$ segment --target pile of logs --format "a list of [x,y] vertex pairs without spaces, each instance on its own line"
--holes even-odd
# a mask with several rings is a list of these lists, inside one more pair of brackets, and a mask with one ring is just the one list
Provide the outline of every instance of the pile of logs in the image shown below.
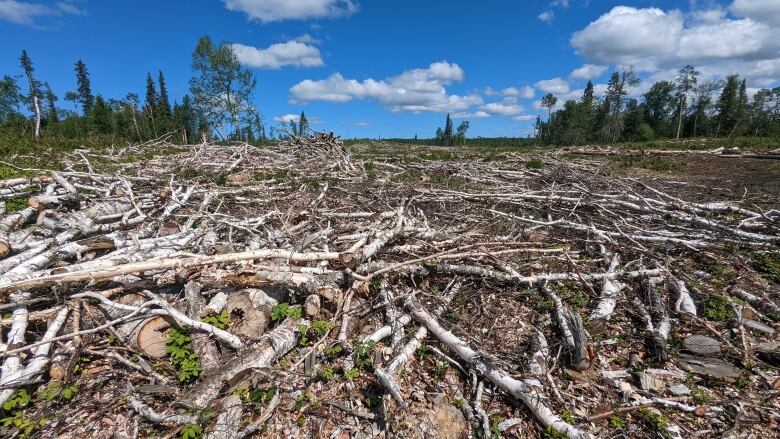
[[269,147],[203,144],[182,148],[155,143],[104,152],[80,151],[68,156],[59,170],[19,169],[20,177],[0,182],[0,308],[3,312],[0,387],[0,406],[24,393],[40,396],[27,405],[5,404],[3,415],[29,418],[36,427],[4,422],[4,434],[39,434],[45,437],[147,437],[156,431],[171,436],[186,432],[211,438],[265,437],[543,437],[587,438],[619,435],[691,437],[694,433],[740,435],[747,431],[776,431],[780,420],[777,342],[779,290],[750,261],[778,256],[780,221],[777,199],[751,205],[725,200],[686,200],[660,185],[604,173],[586,161],[568,162],[545,156],[545,169],[525,169],[526,156],[510,153],[497,163],[476,160],[430,161],[406,157],[389,160],[361,160],[332,135],[320,134]]

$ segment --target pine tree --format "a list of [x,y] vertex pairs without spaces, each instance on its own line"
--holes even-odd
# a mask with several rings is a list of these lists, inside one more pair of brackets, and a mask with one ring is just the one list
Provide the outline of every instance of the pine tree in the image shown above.
[[738,92],[739,84],[738,75],[729,75],[726,80],[716,105],[718,112],[717,121],[718,119],[718,126],[716,132],[719,135],[730,135],[735,128],[738,122],[739,104]]
[[47,114],[46,119],[48,123],[55,123],[59,120],[58,116],[58,112],[56,106],[57,96],[53,92],[48,82],[44,82],[45,91],[44,95],[47,105]]
[[150,73],[147,73],[146,88],[146,97],[144,109],[150,121],[155,138],[158,136],[157,131],[155,120],[156,114],[157,100],[158,100],[154,81]]
[[169,98],[167,88],[164,77],[162,71],[159,71],[158,81],[159,85],[159,95],[157,98],[157,115],[161,118],[167,118],[171,116],[171,110]]
[[20,111],[19,107],[21,100],[21,94],[16,79],[10,76],[6,75],[0,81],[0,122],[4,121],[13,115],[18,114]]
[[83,113],[85,116],[89,115],[94,104],[95,100],[94,96],[92,94],[88,70],[85,64],[82,60],[78,60],[75,65],[75,69],[77,84],[77,88],[78,102],[81,104]]
[[448,146],[452,144],[453,134],[453,124],[449,112],[446,117],[445,126],[443,133],[443,137],[444,145]]
[[41,122],[40,97],[41,95],[38,81],[35,80],[33,75],[34,69],[32,62],[27,53],[26,50],[23,50],[20,59],[20,64],[23,69],[28,82],[29,93],[25,100],[27,100],[31,110],[35,115],[35,124],[34,139],[38,140],[40,137]]
[[110,134],[112,130],[112,113],[102,96],[98,95],[95,100],[95,104],[92,108],[90,115],[90,119],[92,131],[98,134]]
[[306,136],[306,135],[309,130],[309,123],[307,118],[306,117],[304,112],[302,111],[299,119],[299,123],[298,134],[301,136]]

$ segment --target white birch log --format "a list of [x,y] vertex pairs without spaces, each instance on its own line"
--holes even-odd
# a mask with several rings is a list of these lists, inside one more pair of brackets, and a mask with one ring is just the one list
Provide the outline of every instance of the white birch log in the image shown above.
[[543,427],[552,429],[572,439],[593,439],[592,435],[579,429],[565,421],[545,404],[544,397],[531,387],[511,377],[506,371],[495,368],[462,340],[443,328],[430,314],[412,299],[408,303],[412,315],[417,321],[426,326],[428,330],[452,351],[471,366],[482,376],[517,399],[523,401]]

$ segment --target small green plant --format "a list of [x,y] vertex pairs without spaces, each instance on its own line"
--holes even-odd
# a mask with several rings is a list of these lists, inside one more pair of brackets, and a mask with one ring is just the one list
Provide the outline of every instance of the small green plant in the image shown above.
[[352,368],[345,371],[344,370],[344,375],[347,380],[352,381],[353,381],[359,377],[360,373],[360,371],[356,368]]
[[365,399],[364,404],[366,407],[370,409],[376,407],[379,403],[380,400],[378,396],[374,394],[368,394]]
[[463,410],[465,406],[465,402],[464,400],[460,398],[457,398],[452,401],[452,405],[455,407],[460,410]]
[[367,342],[359,342],[354,345],[355,365],[360,368],[365,368],[369,367],[373,365],[373,355],[376,345],[375,341],[369,341]]
[[428,346],[423,344],[418,347],[417,352],[419,356],[421,361],[423,360],[430,355],[431,355],[431,351],[429,347]]
[[298,331],[300,336],[299,339],[299,346],[301,347],[305,346],[305,345],[307,341],[307,334],[309,330],[309,326],[304,324],[300,324],[299,326],[298,324]]
[[609,422],[610,427],[615,429],[619,429],[624,427],[625,425],[625,420],[621,417],[617,415],[614,415],[610,417]]
[[324,366],[320,371],[320,377],[324,380],[322,381],[328,382],[332,380],[334,376],[334,369],[330,366]]
[[21,410],[15,412],[13,416],[6,417],[0,420],[0,424],[5,427],[13,426],[18,430],[20,438],[28,438],[36,431],[44,426],[49,422],[44,417],[38,420],[34,420],[26,417]]
[[311,330],[319,337],[324,337],[334,326],[332,322],[321,320],[313,320]]
[[22,210],[28,206],[28,201],[27,197],[13,197],[5,200],[6,208],[6,212],[9,214],[17,212]]
[[296,398],[296,402],[293,408],[294,412],[295,411],[301,410],[305,405],[310,404],[314,402],[314,396],[312,392],[303,392]]
[[181,434],[181,439],[200,439],[202,436],[202,427],[197,424],[187,424],[182,427]]
[[695,388],[691,390],[691,395],[693,398],[695,403],[699,405],[704,405],[710,403],[713,399],[712,395],[705,389],[701,388]]
[[227,310],[223,310],[221,314],[208,316],[201,318],[203,322],[211,325],[219,329],[225,329],[229,325],[230,321],[230,315]]
[[57,380],[53,380],[43,389],[37,395],[38,399],[46,401],[51,401],[58,397],[60,397],[65,400],[69,400],[73,398],[78,391],[78,387],[74,385],[63,387],[63,384]]
[[323,350],[324,354],[329,357],[333,357],[339,354],[343,351],[343,349],[340,345],[336,344],[335,345],[327,347]]
[[719,321],[725,321],[735,317],[735,315],[727,298],[720,294],[709,294],[702,299],[702,302],[705,316],[712,320]]
[[659,432],[666,431],[670,424],[668,419],[663,416],[663,415],[646,408],[641,408],[638,412],[639,415],[645,423]]
[[491,435],[491,439],[500,439],[502,436],[500,431],[499,426],[504,420],[504,418],[500,416],[493,416],[491,418],[490,431]]
[[286,303],[280,303],[272,308],[271,313],[271,319],[275,321],[289,317],[295,319],[300,319],[302,315],[302,310],[300,306],[291,306]]
[[171,329],[169,338],[166,344],[166,352],[169,356],[173,367],[179,372],[178,378],[181,383],[190,381],[199,376],[202,370],[199,364],[199,359],[198,354],[194,353],[190,338],[186,330],[175,327]]
[[576,418],[573,412],[572,412],[568,410],[564,410],[561,414],[561,418],[565,421],[570,424],[572,424],[576,423]]
[[771,282],[780,284],[780,252],[776,251],[763,253],[757,252],[752,253],[753,266],[764,278]]
[[568,436],[555,430],[551,425],[550,427],[548,427],[544,430],[543,435],[545,438],[556,439],[568,439]]
[[30,403],[32,399],[28,392],[24,389],[19,389],[13,393],[11,397],[2,405],[2,409],[7,412],[9,412],[13,410],[17,410],[24,407]]
[[526,162],[526,168],[531,169],[540,169],[544,168],[544,163],[541,159],[535,158]]

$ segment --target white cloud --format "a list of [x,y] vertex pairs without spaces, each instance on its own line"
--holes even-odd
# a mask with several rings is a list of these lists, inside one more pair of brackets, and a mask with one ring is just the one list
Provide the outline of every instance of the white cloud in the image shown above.
[[501,94],[505,97],[511,97],[525,99],[530,99],[535,95],[535,91],[533,87],[527,85],[519,88],[511,87],[505,88],[501,90]]
[[730,7],[733,13],[739,16],[746,17],[758,22],[776,25],[780,25],[780,1],[776,0],[735,0]]
[[510,101],[505,101],[503,102],[498,102],[488,103],[479,107],[479,111],[480,110],[490,115],[511,116],[519,115],[525,111],[525,108],[521,105],[516,104]]
[[574,79],[589,80],[601,76],[608,68],[608,66],[603,66],[591,64],[586,64],[574,70],[568,75]]
[[370,126],[371,125],[369,121],[361,120],[362,121],[357,121],[352,124],[355,126],[359,127],[363,127]]
[[570,87],[567,81],[559,77],[550,79],[538,81],[535,86],[543,91],[548,93],[559,94],[564,94],[570,92]]
[[408,70],[397,76],[379,80],[369,78],[362,81],[344,78],[339,72],[323,80],[305,80],[293,86],[290,90],[292,102],[301,102],[322,101],[334,103],[341,103],[356,100],[374,100],[394,111],[425,112],[465,111],[469,108],[484,104],[482,99],[477,93],[462,96],[448,94],[445,86],[464,79],[464,72],[458,65],[443,61],[430,64],[427,68]]
[[300,115],[294,114],[287,114],[283,115],[274,117],[274,121],[278,123],[281,123],[288,124],[291,122],[299,123],[300,119]]
[[349,15],[357,11],[357,5],[351,0],[224,0],[227,10],[244,12],[250,19],[257,20],[265,23],[286,20],[297,20],[330,18]]
[[83,15],[82,11],[72,4],[61,2],[53,6],[39,3],[20,2],[15,0],[0,0],[0,20],[31,26],[36,24],[35,19],[48,16],[59,16],[66,14]]
[[538,19],[543,22],[548,23],[553,21],[554,17],[554,12],[551,10],[547,10],[538,15]]
[[295,41],[288,41],[288,42],[274,44],[264,49],[259,49],[254,47],[241,44],[231,44],[241,64],[260,69],[278,69],[289,66],[309,68],[320,67],[324,65],[319,49],[311,45]]
[[736,0],[730,8],[738,18],[728,18],[724,10],[720,8],[692,11],[686,20],[680,11],[666,11],[656,8],[640,9],[622,6],[616,7],[591,23],[584,29],[573,34],[570,42],[587,61],[603,64],[630,65],[639,71],[653,72],[664,69],[677,68],[686,64],[724,70],[735,61],[754,62],[777,59],[780,52],[780,26],[772,26],[780,15],[780,1]]
[[313,37],[310,34],[306,33],[292,39],[291,41],[294,41],[307,44],[317,45],[321,44],[322,41]]
[[459,112],[452,114],[452,119],[482,119],[490,117],[490,114],[484,111],[478,111],[474,112]]
[[527,115],[519,115],[512,118],[512,120],[517,121],[527,121],[536,119],[537,116],[535,115],[525,114]]

